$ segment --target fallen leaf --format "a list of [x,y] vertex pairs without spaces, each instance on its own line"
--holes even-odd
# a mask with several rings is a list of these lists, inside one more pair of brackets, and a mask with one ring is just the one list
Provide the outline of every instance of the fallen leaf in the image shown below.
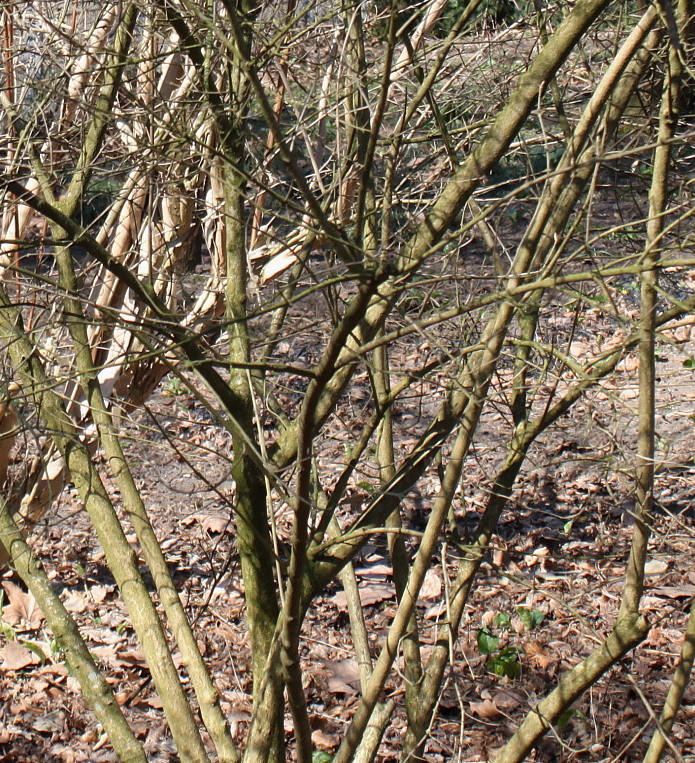
[[101,585],[95,585],[90,588],[90,592],[92,599],[96,603],[100,603],[104,601],[109,592],[110,588],[109,586]]
[[384,580],[390,578],[393,574],[392,566],[382,562],[378,562],[365,567],[356,569],[356,573],[358,577],[367,579],[371,578],[375,579]]
[[43,621],[43,615],[33,595],[29,592],[25,592],[15,584],[8,581],[2,584],[7,596],[9,604],[3,607],[3,618],[6,622],[15,627],[21,626],[25,629],[32,630],[38,629],[41,625]]
[[338,746],[339,738],[336,734],[327,733],[320,729],[317,729],[312,732],[311,738],[313,743],[319,748],[324,749],[332,749]]
[[55,733],[61,731],[65,725],[66,713],[62,710],[55,710],[45,715],[35,717],[31,724],[33,729],[41,733]]
[[672,599],[685,598],[689,598],[695,596],[695,586],[686,584],[681,586],[661,586],[652,590],[655,595]]
[[493,702],[502,711],[509,712],[515,709],[521,705],[523,700],[522,697],[510,691],[506,690],[495,695]]
[[350,694],[354,694],[360,684],[359,669],[356,661],[352,657],[334,662],[328,661],[323,661],[329,675],[327,677],[327,684],[329,691]]
[[421,589],[420,594],[421,598],[430,600],[439,598],[442,592],[442,582],[441,578],[435,570],[429,569],[426,574]]
[[653,575],[662,574],[668,570],[668,565],[665,561],[654,559],[656,560],[651,560],[645,564],[644,568],[645,574],[649,575]]
[[[372,582],[367,585],[363,585],[359,587],[359,593],[362,606],[367,606],[375,604],[387,599],[395,598],[395,592],[394,587],[386,583]],[[344,591],[338,591],[330,600],[340,609],[344,609],[347,604],[347,597]]]
[[446,614],[446,604],[444,601],[440,601],[432,605],[427,608],[424,613],[424,619],[433,619],[441,617]]
[[33,665],[39,664],[41,661],[38,655],[18,642],[14,641],[5,645],[0,651],[0,656],[2,659],[0,666],[0,670],[7,671],[17,671]]
[[627,373],[631,373],[635,371],[639,368],[639,361],[637,357],[633,355],[629,355],[618,363],[615,370],[618,372]]
[[525,643],[523,646],[524,651],[532,664],[537,667],[543,669],[555,661],[553,657],[546,651],[542,647],[539,642],[531,640]]
[[471,712],[482,718],[494,718],[503,715],[494,700],[484,700],[481,702],[471,702],[469,708]]
[[84,594],[80,592],[71,591],[65,598],[63,602],[67,611],[73,614],[80,614],[85,612],[89,607]]

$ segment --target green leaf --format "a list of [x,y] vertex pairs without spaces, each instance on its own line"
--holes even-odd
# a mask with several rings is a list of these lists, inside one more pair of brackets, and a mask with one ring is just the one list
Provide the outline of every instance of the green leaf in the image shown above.
[[688,369],[695,369],[695,358],[691,357],[690,357],[683,361],[683,366]]
[[312,763],[331,763],[335,756],[325,751],[315,750],[312,754]]
[[511,616],[506,612],[501,612],[496,615],[494,622],[496,626],[504,630],[508,630],[511,626]]
[[517,612],[520,618],[529,631],[533,630],[541,625],[545,616],[543,612],[535,609],[530,609],[523,607],[517,607]]
[[499,638],[493,635],[489,628],[483,628],[478,631],[476,639],[479,652],[484,655],[490,655],[498,649],[499,645]]
[[506,677],[513,680],[518,679],[521,675],[521,665],[519,661],[518,651],[516,647],[508,647],[501,650],[499,654],[492,657],[486,662],[486,668],[494,674],[500,677]]
[[576,714],[577,710],[570,708],[562,713],[555,722],[555,726],[559,729],[564,729],[569,723]]

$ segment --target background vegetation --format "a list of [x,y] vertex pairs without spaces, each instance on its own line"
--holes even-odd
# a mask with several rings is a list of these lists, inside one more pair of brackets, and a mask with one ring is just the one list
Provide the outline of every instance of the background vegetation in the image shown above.
[[[254,761],[480,760],[634,760],[685,759],[692,748],[674,724],[686,694],[695,643],[695,609],[676,604],[667,613],[682,648],[658,675],[638,645],[662,646],[645,592],[647,575],[670,573],[664,600],[692,599],[680,553],[692,553],[691,481],[693,269],[691,7],[687,0],[650,4],[588,0],[559,4],[434,0],[414,6],[336,1],[256,5],[223,0],[91,1],[3,2],[3,216],[0,332],[3,360],[0,455],[0,535],[9,565],[33,598],[6,578],[5,670],[28,678],[35,662],[66,663],[104,733],[87,759],[108,743],[119,760]],[[70,589],[94,586],[79,558],[57,558],[51,537],[78,535],[85,526],[112,578],[107,608],[123,617],[105,630],[141,650],[152,716],[167,722],[155,744],[139,724],[133,695],[114,690],[114,665],[95,649],[90,610],[76,611]],[[187,530],[205,501],[226,519],[207,559],[209,584],[190,587],[200,557]],[[623,716],[584,705],[613,682],[620,686]],[[169,477],[193,486],[177,500],[155,485],[173,459],[183,465]],[[52,636],[42,647],[29,611],[36,601]],[[246,698],[241,717],[234,710],[230,675]],[[212,596],[233,590],[244,599],[237,608]],[[647,717],[637,731],[627,719],[634,705]]]

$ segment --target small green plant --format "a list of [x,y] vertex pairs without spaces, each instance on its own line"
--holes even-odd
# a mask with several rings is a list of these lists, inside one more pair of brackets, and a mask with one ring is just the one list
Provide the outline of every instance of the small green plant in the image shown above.
[[489,628],[485,627],[480,629],[477,634],[476,639],[479,652],[484,655],[489,655],[497,651],[499,647],[499,638],[495,636]]
[[517,607],[517,614],[523,623],[529,631],[533,631],[542,624],[545,616],[543,612],[535,609],[530,609],[523,607]]
[[499,612],[496,616],[494,621],[496,626],[501,629],[506,631],[511,628],[511,616],[506,612]]
[[510,646],[502,649],[496,654],[491,656],[486,663],[486,668],[494,674],[500,677],[506,677],[513,680],[520,678],[521,674],[521,664],[519,660],[520,649],[515,646]]
[[[479,630],[476,637],[478,649],[481,654],[488,656],[485,666],[487,670],[500,677],[507,677],[511,679],[518,679],[521,674],[521,665],[519,661],[519,649],[515,646],[507,646],[500,649],[500,639],[486,626]],[[504,616],[509,617],[508,613],[500,613],[494,621],[502,627],[508,629],[510,620],[507,622]]]
[[[16,640],[16,632],[12,626],[7,623],[3,620],[0,620],[0,635],[4,637],[8,642]],[[5,602],[5,594],[4,590],[0,588],[0,612]]]
[[[515,645],[500,646],[500,637],[495,634],[491,627],[484,627],[478,630],[476,637],[477,646],[480,653],[488,657],[485,666],[488,671],[500,677],[506,677],[513,680],[518,679],[521,674],[520,649]],[[530,632],[541,625],[545,617],[544,613],[539,610],[522,607],[516,607],[516,613],[524,625]],[[512,625],[512,618],[508,612],[499,612],[494,619],[494,626],[502,632],[510,632]]]
[[187,388],[179,376],[173,376],[165,381],[162,388],[164,394],[171,397],[176,397],[184,394],[187,392]]

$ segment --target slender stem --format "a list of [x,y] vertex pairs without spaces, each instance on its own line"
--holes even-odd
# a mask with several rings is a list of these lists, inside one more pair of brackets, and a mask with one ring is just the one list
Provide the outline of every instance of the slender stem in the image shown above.
[[0,495],[0,542],[11,558],[13,567],[22,579],[37,601],[73,674],[78,679],[83,696],[103,727],[116,754],[121,763],[146,763],[147,757],[126,721],[110,686],[100,672],[73,619],[64,606],[16,524],[4,499]]
[[677,49],[671,44],[660,109],[657,144],[654,150],[653,173],[649,196],[649,211],[645,249],[642,259],[644,268],[641,273],[641,312],[638,326],[639,344],[639,393],[635,523],[619,615],[638,612],[644,586],[644,571],[653,516],[655,455],[656,366],[657,292],[660,260],[660,248],[668,199],[669,173],[683,70],[681,58]]

